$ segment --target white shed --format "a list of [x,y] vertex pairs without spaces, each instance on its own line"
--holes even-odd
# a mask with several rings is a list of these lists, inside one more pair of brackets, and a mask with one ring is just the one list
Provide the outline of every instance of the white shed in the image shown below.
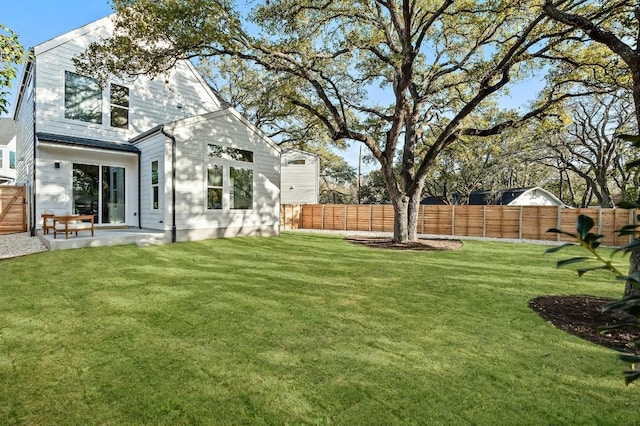
[[318,204],[319,195],[320,157],[316,154],[294,149],[287,149],[282,151],[281,156],[281,204]]

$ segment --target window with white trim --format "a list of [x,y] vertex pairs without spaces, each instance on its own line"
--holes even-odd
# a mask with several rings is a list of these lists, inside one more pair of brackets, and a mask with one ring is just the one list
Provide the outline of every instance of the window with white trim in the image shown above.
[[129,122],[129,88],[112,83],[110,86],[110,103],[111,125],[113,127],[127,129]]
[[156,210],[159,209],[159,161],[152,161],[151,166],[151,178],[152,200],[152,209]]
[[65,71],[65,118],[98,124],[102,124],[102,90],[97,80],[71,72]]
[[252,166],[254,153],[252,151],[212,144],[207,144],[207,209],[211,210],[228,209],[244,210],[253,208],[253,170]]
[[224,176],[223,178],[224,167],[217,165],[210,165],[207,170],[207,209],[212,210],[218,210],[223,208],[223,188]]

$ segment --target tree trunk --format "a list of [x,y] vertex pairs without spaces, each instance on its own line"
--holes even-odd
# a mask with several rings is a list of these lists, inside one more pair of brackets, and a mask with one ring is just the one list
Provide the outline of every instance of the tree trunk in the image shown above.
[[394,232],[393,241],[397,243],[403,243],[409,241],[409,230],[408,226],[409,222],[409,197],[402,195],[398,197],[392,197],[392,201],[394,209]]

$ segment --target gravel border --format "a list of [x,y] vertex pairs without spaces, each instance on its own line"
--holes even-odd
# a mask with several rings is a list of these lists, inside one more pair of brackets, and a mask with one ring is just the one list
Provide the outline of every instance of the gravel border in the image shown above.
[[27,232],[24,233],[0,235],[0,259],[22,256],[39,252],[46,251],[47,248],[38,236],[32,236]]

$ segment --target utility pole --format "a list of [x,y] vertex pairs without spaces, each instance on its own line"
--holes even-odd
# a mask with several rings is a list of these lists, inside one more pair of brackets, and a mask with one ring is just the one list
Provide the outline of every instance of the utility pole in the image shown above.
[[362,157],[362,144],[360,144],[359,149],[359,159],[358,172],[357,193],[357,201],[358,205],[361,204],[361,187]]

